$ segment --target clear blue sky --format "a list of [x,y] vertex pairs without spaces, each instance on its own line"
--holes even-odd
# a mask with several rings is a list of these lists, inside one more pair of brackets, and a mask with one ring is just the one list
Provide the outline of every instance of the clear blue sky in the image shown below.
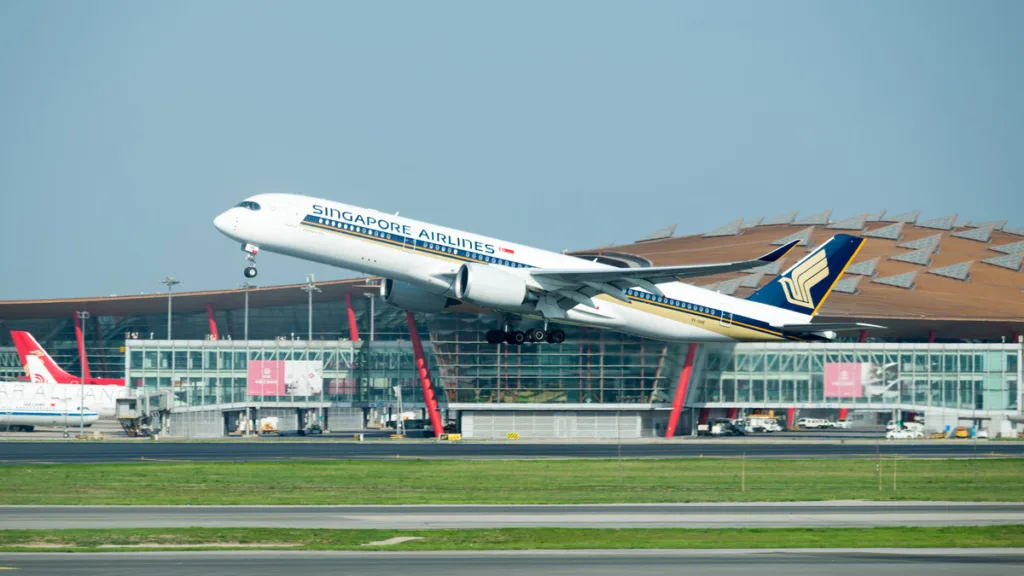
[[[630,241],[668,224],[679,223],[678,233],[704,231],[736,218],[833,208],[835,218],[878,210],[923,210],[927,218],[958,212],[970,219],[1010,218],[1012,226],[1024,224],[1024,2],[901,1],[599,2],[191,2],[62,2],[5,0],[0,12],[0,300],[159,292],[161,277],[175,274],[189,290],[233,287],[242,281],[243,254],[210,223],[216,214],[250,194],[275,191],[321,196],[554,250]],[[299,282],[310,270],[326,280],[350,273],[264,253],[260,258],[260,284]]]

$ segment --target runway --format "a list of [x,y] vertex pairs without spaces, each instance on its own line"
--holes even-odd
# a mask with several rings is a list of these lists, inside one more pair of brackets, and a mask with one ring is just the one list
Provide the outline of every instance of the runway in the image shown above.
[[654,574],[684,572],[711,576],[753,572],[761,576],[794,576],[828,574],[838,576],[861,576],[867,572],[908,576],[1003,576],[1024,571],[1024,551],[1016,549],[909,549],[764,550],[635,550],[396,553],[390,552],[296,552],[278,551],[64,554],[0,554],[0,570],[11,570],[21,576],[72,574],[83,576],[164,576],[186,574],[206,574],[252,576],[278,576],[282,574],[370,576],[385,574],[415,574],[425,576],[461,576],[531,574],[557,574],[565,576],[598,576],[647,573]]
[[0,529],[227,527],[312,528],[341,529],[450,529],[548,527],[577,528],[737,528],[935,526],[1024,524],[1024,503],[866,502],[807,502],[803,503],[746,503],[606,505],[446,505],[354,506],[0,506]]
[[924,441],[906,442],[764,440],[760,439],[690,440],[607,443],[581,442],[568,443],[484,442],[436,443],[432,441],[328,441],[242,440],[219,442],[130,441],[4,442],[0,451],[0,464],[59,463],[117,463],[151,461],[269,461],[415,458],[465,459],[617,458],[673,458],[726,457],[769,458],[871,458],[877,455],[916,458],[1000,457],[1024,457],[1024,443],[1013,442]]

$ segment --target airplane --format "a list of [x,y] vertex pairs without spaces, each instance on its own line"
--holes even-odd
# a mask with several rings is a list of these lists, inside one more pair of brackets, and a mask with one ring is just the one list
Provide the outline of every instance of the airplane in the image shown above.
[[[621,268],[328,200],[292,194],[261,194],[248,198],[217,216],[213,224],[223,234],[240,243],[248,263],[243,273],[248,279],[257,276],[256,257],[263,250],[382,277],[381,293],[385,301],[407,311],[435,313],[462,302],[502,313],[505,325],[485,334],[490,344],[562,343],[566,333],[548,323],[605,328],[655,340],[691,342],[778,341],[831,341],[837,331],[882,327],[863,323],[812,323],[813,318],[866,239],[838,233],[745,300],[684,283],[688,279],[755,268],[779,260],[798,244],[796,240],[751,260],[717,264]],[[515,330],[515,318],[541,319],[544,326]]]
[[11,331],[11,335],[29,381],[0,382],[0,429],[24,429],[29,432],[34,426],[58,426],[63,422],[66,416],[76,426],[82,418],[87,426],[101,418],[114,418],[117,398],[129,397],[128,390],[124,379],[106,378],[86,378],[83,386],[82,379],[61,369],[29,332]]
[[96,410],[88,408],[82,410],[78,407],[77,386],[73,391],[69,385],[45,385],[22,382],[0,382],[0,430],[32,432],[36,426],[46,427],[91,425],[99,419],[100,415]]

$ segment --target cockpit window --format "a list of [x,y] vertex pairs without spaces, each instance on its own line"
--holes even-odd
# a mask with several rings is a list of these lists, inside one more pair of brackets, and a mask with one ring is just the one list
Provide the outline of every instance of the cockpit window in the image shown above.
[[255,211],[259,211],[261,207],[258,203],[250,201],[243,201],[236,206],[241,207],[251,210]]

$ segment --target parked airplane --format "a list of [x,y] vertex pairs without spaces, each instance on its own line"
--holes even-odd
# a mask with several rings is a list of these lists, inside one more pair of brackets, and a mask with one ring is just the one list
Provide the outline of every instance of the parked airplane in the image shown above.
[[10,331],[29,381],[0,382],[0,429],[15,429],[30,430],[36,426],[60,426],[67,420],[70,424],[77,425],[82,421],[88,426],[100,418],[111,418],[115,416],[116,399],[129,396],[124,379],[100,378],[87,378],[84,385],[79,377],[72,375],[61,369],[29,332]]
[[[58,384],[38,384],[27,382],[0,382],[0,431],[31,431],[38,426],[43,427],[90,425],[96,422],[101,415],[96,409],[89,406],[89,399],[86,399],[86,409],[80,410],[80,387]],[[104,387],[107,393],[116,393],[115,387]],[[86,386],[86,388],[101,388],[98,386]],[[95,391],[91,391],[92,397],[95,398]],[[113,415],[112,407],[109,416]]]
[[[549,321],[611,329],[643,337],[673,341],[740,341],[817,340],[833,338],[835,330],[878,328],[864,323],[820,324],[810,321],[866,240],[845,234],[834,236],[745,300],[680,282],[685,279],[750,269],[778,260],[796,246],[796,240],[753,260],[728,263],[636,268],[619,268],[591,261],[322,199],[286,194],[261,194],[247,199],[216,217],[213,224],[225,235],[241,243],[249,263],[244,276],[256,277],[255,259],[260,249],[383,277],[383,300],[405,310],[432,313],[462,302],[501,312],[505,315],[504,329],[487,332],[488,343],[563,342],[566,334],[560,329],[549,330]],[[512,321],[516,316],[543,320],[543,328],[513,329]]]

